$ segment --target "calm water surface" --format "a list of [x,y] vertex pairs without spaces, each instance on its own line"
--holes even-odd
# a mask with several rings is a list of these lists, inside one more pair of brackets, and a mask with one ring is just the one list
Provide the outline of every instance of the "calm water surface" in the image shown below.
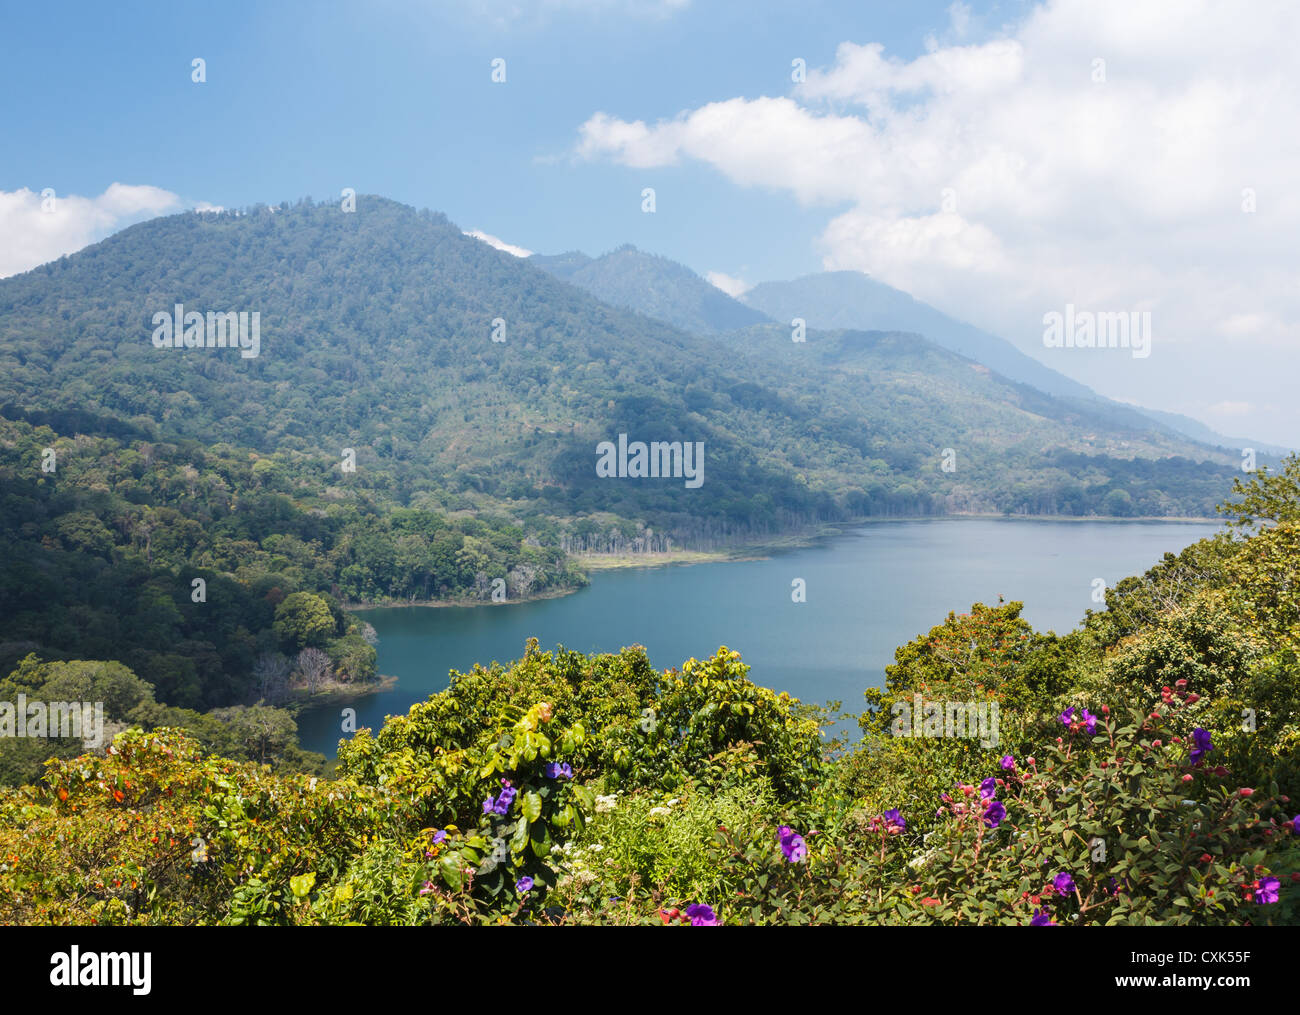
[[[722,644],[741,652],[755,682],[809,701],[842,700],[847,708],[859,710],[864,688],[881,685],[895,648],[943,621],[949,611],[967,612],[974,601],[995,604],[999,595],[1026,603],[1023,616],[1039,630],[1067,631],[1076,626],[1092,603],[1093,579],[1102,578],[1109,586],[1219,529],[1208,523],[1074,522],[946,519],[867,524],[814,547],[783,552],[765,560],[637,569],[593,574],[589,588],[558,599],[480,607],[402,607],[359,612],[378,631],[378,670],[399,677],[395,689],[356,701],[359,727],[378,728],[386,715],[405,713],[411,704],[447,687],[449,670],[519,658],[527,638],[586,652],[615,651],[630,644],[644,644],[654,665],[662,669],[711,654]],[[339,709],[304,713],[299,719],[302,746],[334,757],[340,733]],[[792,580],[805,579],[807,602],[791,602]]]

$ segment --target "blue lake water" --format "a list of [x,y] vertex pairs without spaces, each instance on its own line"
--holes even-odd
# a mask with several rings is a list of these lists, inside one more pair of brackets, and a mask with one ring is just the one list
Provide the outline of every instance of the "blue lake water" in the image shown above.
[[[519,658],[528,638],[581,651],[616,651],[626,645],[644,644],[654,665],[662,669],[711,654],[722,644],[741,652],[755,682],[809,701],[842,700],[846,708],[860,710],[864,688],[881,685],[895,648],[943,621],[949,611],[966,612],[973,602],[1024,601],[1024,617],[1040,630],[1069,631],[1093,607],[1093,579],[1102,578],[1108,586],[1219,530],[1211,523],[1075,522],[974,519],[940,519],[866,524],[812,547],[781,552],[763,560],[596,572],[588,589],[557,599],[476,607],[403,607],[361,611],[378,632],[378,670],[399,677],[396,688],[356,701],[358,727],[378,728],[386,715],[406,713],[411,704],[447,687],[449,670]],[[334,757],[341,728],[339,708],[304,713],[299,719],[302,746]],[[799,577],[806,583],[806,603],[792,603],[792,582]]]

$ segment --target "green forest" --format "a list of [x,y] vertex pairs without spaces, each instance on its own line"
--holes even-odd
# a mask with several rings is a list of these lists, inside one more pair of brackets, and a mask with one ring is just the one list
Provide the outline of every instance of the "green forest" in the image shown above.
[[[659,673],[638,646],[595,657],[531,644],[517,662],[453,674],[451,688],[343,744],[335,779],[292,773],[204,748],[196,732],[133,721],[103,754],[51,759],[40,779],[0,794],[0,921],[19,924],[755,924],[1268,925],[1294,922],[1297,894],[1282,887],[1300,878],[1300,660],[1300,611],[1294,597],[1300,553],[1300,457],[1238,485],[1225,509],[1232,527],[1107,590],[1106,603],[1065,636],[1037,632],[1020,617],[1022,603],[976,604],[897,650],[884,687],[866,690],[856,743],[822,738],[837,707],[806,704],[753,682],[740,652],[728,646]],[[7,683],[49,694],[94,688],[121,709],[152,707],[138,678],[119,663],[23,661]],[[998,738],[898,735],[898,706],[921,699],[1000,710]],[[257,749],[253,720],[240,727],[245,757]],[[306,613],[285,636],[315,631]]]

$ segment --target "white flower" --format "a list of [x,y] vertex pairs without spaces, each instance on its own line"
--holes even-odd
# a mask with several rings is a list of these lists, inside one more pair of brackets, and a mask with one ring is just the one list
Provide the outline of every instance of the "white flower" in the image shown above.
[[665,806],[658,806],[650,809],[649,814],[650,817],[656,817],[667,816],[671,813],[669,807]]
[[597,813],[601,813],[609,811],[615,808],[617,803],[617,795],[609,795],[607,796],[597,796],[595,809]]

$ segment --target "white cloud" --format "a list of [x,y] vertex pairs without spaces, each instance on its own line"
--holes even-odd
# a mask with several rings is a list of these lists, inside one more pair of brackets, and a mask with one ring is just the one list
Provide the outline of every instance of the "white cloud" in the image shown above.
[[737,298],[753,286],[737,277],[720,272],[710,271],[705,276],[709,282],[733,298]]
[[[1294,7],[1280,0],[1233,4],[1188,0],[1174,8],[1159,0],[1054,0],[989,36],[959,3],[949,9],[948,39],[911,60],[894,59],[878,42],[846,42],[790,96],[732,97],[652,123],[597,111],[578,130],[576,154],[642,169],[693,161],[709,165],[738,185],[780,189],[805,206],[833,209],[818,242],[826,269],[858,269],[1005,337],[1053,366],[1115,396],[1149,401],[1153,387],[1192,404],[1252,402],[1251,424],[1280,440],[1300,427],[1300,407],[1280,393],[1300,361],[1300,273],[1295,266],[1294,238],[1300,231],[1300,135],[1291,127],[1300,116],[1300,74],[1293,56]],[[1096,311],[1152,310],[1153,354],[1147,361],[1082,355],[1042,347],[1042,315],[1067,303]],[[1292,369],[1260,369],[1284,352]],[[1277,390],[1246,398],[1260,384]]]
[[133,222],[181,209],[183,203],[177,195],[156,187],[113,183],[98,198],[35,192],[25,188],[10,192],[0,191],[0,277],[17,274],[76,251]]
[[520,258],[527,258],[534,252],[522,247],[510,244],[492,235],[479,230],[465,231],[465,235],[471,236],[484,242],[497,249],[511,254]]

